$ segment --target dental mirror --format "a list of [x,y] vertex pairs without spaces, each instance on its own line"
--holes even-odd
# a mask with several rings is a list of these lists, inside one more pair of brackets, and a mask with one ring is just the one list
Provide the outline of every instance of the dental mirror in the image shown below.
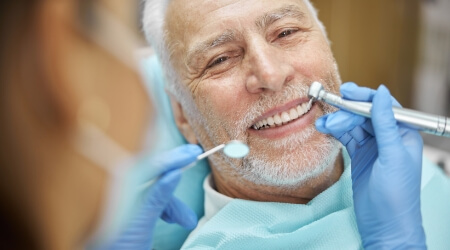
[[[244,143],[235,139],[224,144],[219,145],[203,153],[198,156],[196,161],[182,168],[180,168],[184,171],[191,168],[197,164],[197,162],[223,149],[225,155],[231,158],[236,158],[234,159],[246,157],[245,156],[249,153],[249,146]],[[158,176],[157,178],[156,178],[145,183],[137,189],[141,191],[145,190],[154,184],[159,178]]]
[[240,141],[234,140],[229,142],[225,145],[225,146],[223,150],[225,155],[226,155],[231,158],[242,158],[246,156],[249,152],[249,148],[248,145],[245,144]]
[[231,158],[242,158],[246,156],[249,152],[249,147],[244,143],[240,141],[236,140],[233,140],[226,143],[227,144],[222,144],[211,149],[205,152],[197,157],[197,161],[201,160],[223,149],[225,155],[226,155]]

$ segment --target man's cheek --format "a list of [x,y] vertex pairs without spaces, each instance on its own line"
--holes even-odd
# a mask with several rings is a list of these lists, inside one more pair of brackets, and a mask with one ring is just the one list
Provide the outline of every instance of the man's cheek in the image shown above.
[[204,91],[202,94],[204,95],[205,99],[205,107],[206,111],[210,113],[215,114],[218,116],[227,116],[229,111],[237,104],[232,102],[230,97],[227,93],[222,91],[218,88],[213,90],[208,91]]
[[223,102],[221,99],[214,99],[214,96],[209,96],[206,98],[204,98],[199,109],[203,115],[203,117],[205,117],[207,122],[211,125],[216,125],[222,123],[223,123],[223,118],[224,114],[225,114],[223,106],[222,108]]
[[311,79],[317,79],[315,78],[322,76],[323,62],[322,60],[317,60],[316,58],[310,59],[312,60],[303,59],[299,62],[295,62],[294,65],[296,72],[300,74],[302,78]]

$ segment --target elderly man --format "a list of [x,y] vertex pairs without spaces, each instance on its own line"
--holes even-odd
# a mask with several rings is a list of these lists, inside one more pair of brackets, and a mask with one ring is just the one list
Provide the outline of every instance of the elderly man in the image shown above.
[[[241,140],[250,146],[251,154],[242,160],[234,160],[218,154],[210,158],[212,173],[205,181],[205,215],[184,245],[185,249],[203,246],[214,248],[224,247],[235,249],[333,248],[352,249],[361,248],[361,241],[356,224],[352,198],[352,182],[350,176],[350,161],[346,151],[342,151],[339,141],[316,130],[315,122],[319,117],[335,111],[330,107],[321,103],[308,104],[307,90],[313,81],[320,81],[328,91],[338,93],[341,81],[324,29],[309,1],[293,0],[262,1],[258,0],[239,1],[235,0],[175,0],[157,1],[147,0],[144,18],[144,28],[148,38],[157,51],[164,65],[176,123],[180,131],[189,143],[200,143],[205,150],[230,140]],[[440,173],[436,173],[432,178],[443,178]]]

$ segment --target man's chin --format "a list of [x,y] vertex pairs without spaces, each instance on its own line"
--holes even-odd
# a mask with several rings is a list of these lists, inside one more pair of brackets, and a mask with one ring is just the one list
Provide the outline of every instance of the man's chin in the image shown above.
[[[272,186],[288,188],[294,188],[299,187],[320,176],[324,173],[333,168],[341,147],[338,141],[333,138],[327,137],[323,142],[313,145],[309,144],[308,147],[302,146],[294,147],[290,146],[289,150],[282,152],[278,150],[273,150],[274,152],[268,154],[267,150],[261,150],[259,154],[252,154],[244,160],[241,175],[249,181],[259,185]],[[272,154],[276,152],[277,154]]]

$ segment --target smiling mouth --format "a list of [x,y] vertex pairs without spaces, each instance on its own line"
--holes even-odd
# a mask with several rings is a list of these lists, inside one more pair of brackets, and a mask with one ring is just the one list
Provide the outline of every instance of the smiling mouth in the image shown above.
[[261,130],[273,128],[282,126],[289,123],[299,119],[309,112],[310,111],[312,106],[311,102],[305,103],[307,102],[300,104],[295,107],[291,108],[290,110],[284,111],[273,116],[271,116],[257,122],[251,126],[252,129],[257,130]]

